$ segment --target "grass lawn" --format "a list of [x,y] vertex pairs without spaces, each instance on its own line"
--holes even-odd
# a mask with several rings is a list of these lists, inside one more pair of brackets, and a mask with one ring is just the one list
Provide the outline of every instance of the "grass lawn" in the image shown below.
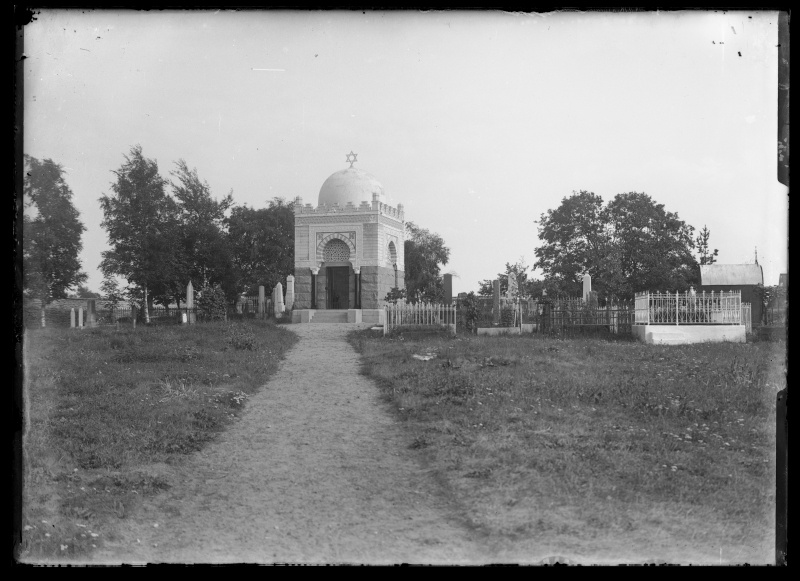
[[[774,561],[775,425],[775,395],[785,384],[785,342],[656,346],[629,341],[590,339],[559,340],[536,335],[517,337],[458,336],[422,329],[400,330],[385,337],[366,331],[351,333],[350,340],[363,356],[363,373],[377,380],[386,399],[414,436],[413,445],[474,525],[511,562],[523,555],[559,554],[594,561],[740,562],[767,563]],[[426,361],[412,357],[434,355]]]
[[21,558],[32,561],[85,556],[105,540],[96,530],[111,531],[136,505],[140,498],[170,486],[167,467],[201,448],[238,417],[249,396],[259,389],[276,369],[284,353],[295,343],[297,336],[267,321],[247,320],[234,323],[211,323],[177,326],[138,326],[136,330],[104,328],[77,330],[52,328],[27,330],[24,337],[25,401],[25,430],[23,438],[23,540]]

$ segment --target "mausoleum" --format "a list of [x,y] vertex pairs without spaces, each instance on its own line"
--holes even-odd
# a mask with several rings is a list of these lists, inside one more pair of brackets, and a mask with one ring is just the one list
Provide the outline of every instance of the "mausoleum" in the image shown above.
[[387,204],[383,186],[373,175],[352,166],[358,156],[352,152],[346,156],[350,166],[329,176],[321,186],[316,205],[304,204],[301,196],[295,197],[295,252],[293,321],[310,322],[316,317],[316,321],[382,323],[384,298],[393,287],[404,288],[404,249],[405,223],[402,203],[394,207]]

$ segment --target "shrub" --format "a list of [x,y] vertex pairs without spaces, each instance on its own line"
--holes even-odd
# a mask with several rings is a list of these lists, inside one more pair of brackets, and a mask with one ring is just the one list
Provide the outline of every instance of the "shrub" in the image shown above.
[[474,292],[470,292],[459,304],[460,309],[463,314],[464,323],[464,327],[467,332],[472,332],[477,329],[477,325],[479,317],[479,312],[476,297]]
[[201,289],[197,301],[198,308],[202,311],[205,317],[210,320],[224,320],[226,316],[227,306],[225,294],[218,284],[213,286],[206,286]]
[[406,293],[406,289],[400,289],[394,286],[389,292],[384,299],[387,303],[395,304],[399,301],[405,300],[407,296]]

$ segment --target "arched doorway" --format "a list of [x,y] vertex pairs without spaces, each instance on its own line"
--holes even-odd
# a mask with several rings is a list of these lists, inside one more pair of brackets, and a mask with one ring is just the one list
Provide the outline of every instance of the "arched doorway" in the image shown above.
[[349,245],[340,238],[332,238],[325,245],[323,251],[323,259],[325,267],[325,280],[326,309],[337,309],[342,310],[350,308],[351,281],[353,272],[350,264],[351,252]]

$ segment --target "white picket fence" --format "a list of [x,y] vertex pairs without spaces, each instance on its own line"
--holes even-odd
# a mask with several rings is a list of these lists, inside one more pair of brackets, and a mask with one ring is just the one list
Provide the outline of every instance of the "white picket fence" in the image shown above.
[[457,313],[456,304],[450,305],[423,303],[407,304],[386,305],[385,312],[384,335],[393,328],[412,325],[419,326],[450,326],[454,333],[456,329]]

